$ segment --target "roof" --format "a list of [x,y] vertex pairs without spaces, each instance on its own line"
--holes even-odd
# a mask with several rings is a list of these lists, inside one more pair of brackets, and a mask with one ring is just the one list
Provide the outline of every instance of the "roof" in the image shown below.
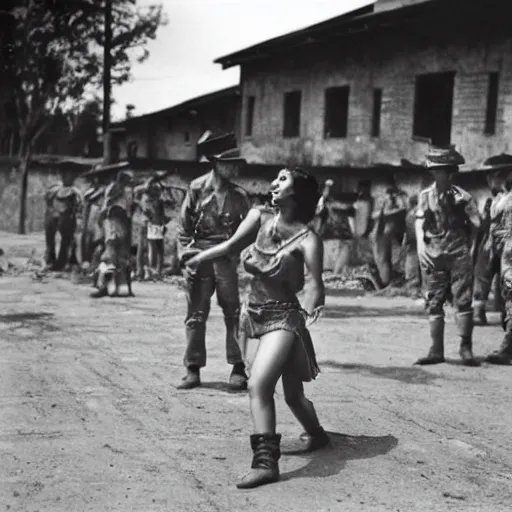
[[[455,21],[460,24],[461,20],[461,0],[431,0],[394,9],[378,12],[373,12],[373,4],[314,25],[263,42],[234,53],[218,58],[214,62],[220,64],[225,69],[258,59],[267,58],[280,51],[316,44],[357,35],[373,33],[377,31],[414,23],[432,21],[432,26],[438,25],[443,21]],[[506,6],[509,0],[464,0],[464,20],[473,15],[477,19],[486,14],[499,18],[493,10],[494,6]]]
[[191,99],[176,105],[157,111],[139,116],[135,116],[119,122],[110,124],[113,129],[153,117],[160,116],[170,117],[208,104],[214,101],[232,97],[238,97],[240,94],[240,87],[236,85],[197,97]]
[[[50,167],[62,167],[66,166],[75,167],[87,167],[89,168],[99,164],[103,161],[102,157],[98,158],[80,157],[74,156],[47,154],[36,154],[31,156],[30,161],[33,163]],[[15,164],[19,162],[19,157],[16,156],[0,155],[0,163]]]

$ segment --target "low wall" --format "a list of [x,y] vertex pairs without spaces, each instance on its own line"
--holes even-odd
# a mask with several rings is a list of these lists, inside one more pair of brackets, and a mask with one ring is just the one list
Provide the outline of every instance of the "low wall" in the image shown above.
[[[409,195],[416,194],[432,181],[428,173],[420,168],[399,169],[383,167],[368,169],[342,168],[314,168],[311,172],[317,177],[320,187],[328,177],[334,180],[334,193],[355,192],[359,180],[370,180],[372,184],[372,195],[376,196],[384,190],[386,178],[393,172],[399,187],[406,191]],[[52,168],[33,165],[30,172],[28,182],[26,228],[28,232],[37,232],[44,229],[44,214],[45,208],[44,195],[46,188],[60,180],[58,171]],[[8,167],[0,165],[0,230],[16,232],[18,226],[19,204],[19,176]],[[166,180],[168,184],[186,187],[191,180],[209,170],[208,163],[190,162],[166,161],[161,163],[153,162],[150,167],[145,162],[134,162],[133,169],[137,178],[141,179],[148,175],[151,170],[167,170],[171,172]],[[269,183],[275,178],[280,166],[248,165],[241,175],[235,181],[252,194],[268,194]],[[481,211],[485,200],[490,194],[487,185],[484,171],[462,172],[457,178],[457,183],[474,195]],[[358,241],[355,245],[353,261],[358,262],[371,258],[367,241]],[[325,265],[328,270],[333,268],[336,251],[336,241],[325,241]],[[74,184],[83,192],[88,184],[78,177]],[[167,237],[174,237],[176,221],[170,223]]]

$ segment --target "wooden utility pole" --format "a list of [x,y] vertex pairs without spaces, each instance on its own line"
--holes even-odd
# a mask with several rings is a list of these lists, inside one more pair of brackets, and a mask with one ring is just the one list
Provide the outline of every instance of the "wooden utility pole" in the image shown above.
[[112,0],[105,0],[105,15],[104,19],[105,23],[104,32],[104,62],[103,85],[103,121],[102,125],[103,133],[103,154],[104,164],[107,165],[112,162],[111,134],[109,133],[110,125],[111,95],[111,73],[112,57],[111,53],[112,39]]

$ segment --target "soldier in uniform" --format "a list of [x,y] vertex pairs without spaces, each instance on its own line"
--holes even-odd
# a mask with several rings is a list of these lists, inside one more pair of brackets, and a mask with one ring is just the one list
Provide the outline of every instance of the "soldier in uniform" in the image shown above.
[[[499,173],[494,173],[489,177],[488,182],[492,195],[486,202],[483,210],[481,233],[475,265],[475,281],[473,294],[474,322],[480,325],[487,325],[486,306],[494,276],[500,274],[500,264],[505,234],[501,226],[504,204],[503,200],[506,195],[504,183]],[[497,302],[502,310],[501,298],[498,286]]]
[[505,335],[501,345],[497,350],[487,356],[485,360],[490,363],[507,365],[512,363],[512,178],[509,177],[506,181],[505,186],[506,191],[503,196],[497,208],[500,212],[500,221],[496,226],[493,232],[493,246],[497,247],[501,252],[500,265],[500,284],[503,307],[502,317],[505,331]]
[[425,284],[426,306],[428,311],[432,345],[427,356],[419,359],[416,364],[422,365],[444,363],[444,303],[451,298],[457,311],[456,315],[459,334],[461,338],[460,347],[460,354],[463,364],[467,366],[479,366],[472,353],[473,314],[472,305],[473,273],[472,254],[475,250],[476,234],[480,226],[480,217],[474,200],[468,192],[452,184],[452,178],[465,159],[451,146],[447,148],[431,148],[426,159],[426,166],[433,176],[435,181],[431,186],[421,191],[416,216],[417,251]]
[[[77,225],[77,216],[81,209],[82,203],[82,198],[78,189],[73,186],[74,177],[72,173],[64,171],[61,174],[62,183],[51,186],[46,193],[45,231],[46,249],[46,263],[49,268],[53,270],[63,270],[67,264],[73,264],[77,263],[76,252],[76,246],[74,237]],[[55,245],[55,238],[57,231],[61,238],[58,256],[56,256]]]
[[108,282],[113,277],[116,285],[115,296],[119,290],[120,278],[124,277],[128,286],[128,295],[133,296],[131,288],[131,221],[134,203],[131,191],[131,187],[133,176],[130,171],[119,171],[116,181],[107,186],[104,195],[103,204],[99,216],[99,222],[103,223],[104,239],[104,250],[101,256],[101,261],[97,270],[96,291],[90,295],[94,298],[105,297],[108,293]]
[[337,200],[333,197],[332,190],[334,183],[333,179],[327,179],[324,185],[324,189],[318,202],[315,217],[312,223],[312,227],[323,240],[336,240],[337,244],[333,270],[334,275],[339,275],[349,265],[353,246],[353,230],[350,222],[356,213],[353,204],[355,198],[346,198],[351,195],[346,193],[342,199],[338,196]]
[[[164,261],[164,238],[166,230],[166,225],[171,219],[165,215],[165,202],[164,200],[165,188],[161,181],[165,174],[155,173],[145,181],[146,182],[134,188],[134,197],[144,217],[144,225],[140,233],[137,257],[137,272],[140,278],[149,279],[150,269],[156,271],[157,277],[161,279]],[[148,251],[147,266],[143,264],[143,256],[146,246]]]
[[99,256],[102,251],[103,237],[104,239],[102,228],[99,222],[99,215],[107,185],[104,183],[108,180],[101,174],[92,174],[87,176],[91,186],[86,191],[84,195],[84,206],[83,223],[81,237],[81,245],[82,265],[92,271],[91,265],[99,264]]
[[381,287],[385,287],[390,284],[392,277],[392,251],[394,242],[401,244],[405,231],[405,221],[407,209],[407,194],[397,187],[394,177],[390,177],[387,181],[387,187],[385,193],[377,198],[372,218],[373,218],[372,247],[375,264],[377,268]]
[[[223,311],[226,330],[226,344],[227,362],[233,366],[229,381],[231,386],[236,389],[247,389],[247,377],[238,341],[238,330],[240,307],[237,270],[239,258],[228,256],[218,260],[201,264],[195,274],[186,273],[187,301],[187,313],[185,321],[187,346],[184,361],[187,372],[177,389],[189,389],[200,385],[200,369],[206,365],[206,349],[205,342],[206,322],[209,314],[211,297],[216,292],[219,304]],[[182,263],[202,250],[212,247],[230,238],[246,215],[250,206],[246,193],[231,181],[246,162],[241,156],[238,149],[228,149],[214,156],[208,156],[213,166],[212,171],[192,181],[181,209],[178,231],[178,240]]]

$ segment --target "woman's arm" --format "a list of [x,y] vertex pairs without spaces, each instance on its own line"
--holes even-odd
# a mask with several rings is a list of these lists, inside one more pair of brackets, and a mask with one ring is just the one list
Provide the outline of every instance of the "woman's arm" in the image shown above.
[[248,213],[232,237],[216,246],[201,252],[186,262],[187,267],[196,268],[200,263],[218,258],[235,253],[240,253],[246,247],[255,240],[260,225],[261,213],[258,209],[252,208]]
[[302,247],[305,264],[310,274],[311,278],[310,284],[307,288],[303,306],[308,313],[312,315],[316,308],[325,304],[325,290],[322,276],[323,270],[323,244],[320,238],[315,233],[311,233],[302,243]]

